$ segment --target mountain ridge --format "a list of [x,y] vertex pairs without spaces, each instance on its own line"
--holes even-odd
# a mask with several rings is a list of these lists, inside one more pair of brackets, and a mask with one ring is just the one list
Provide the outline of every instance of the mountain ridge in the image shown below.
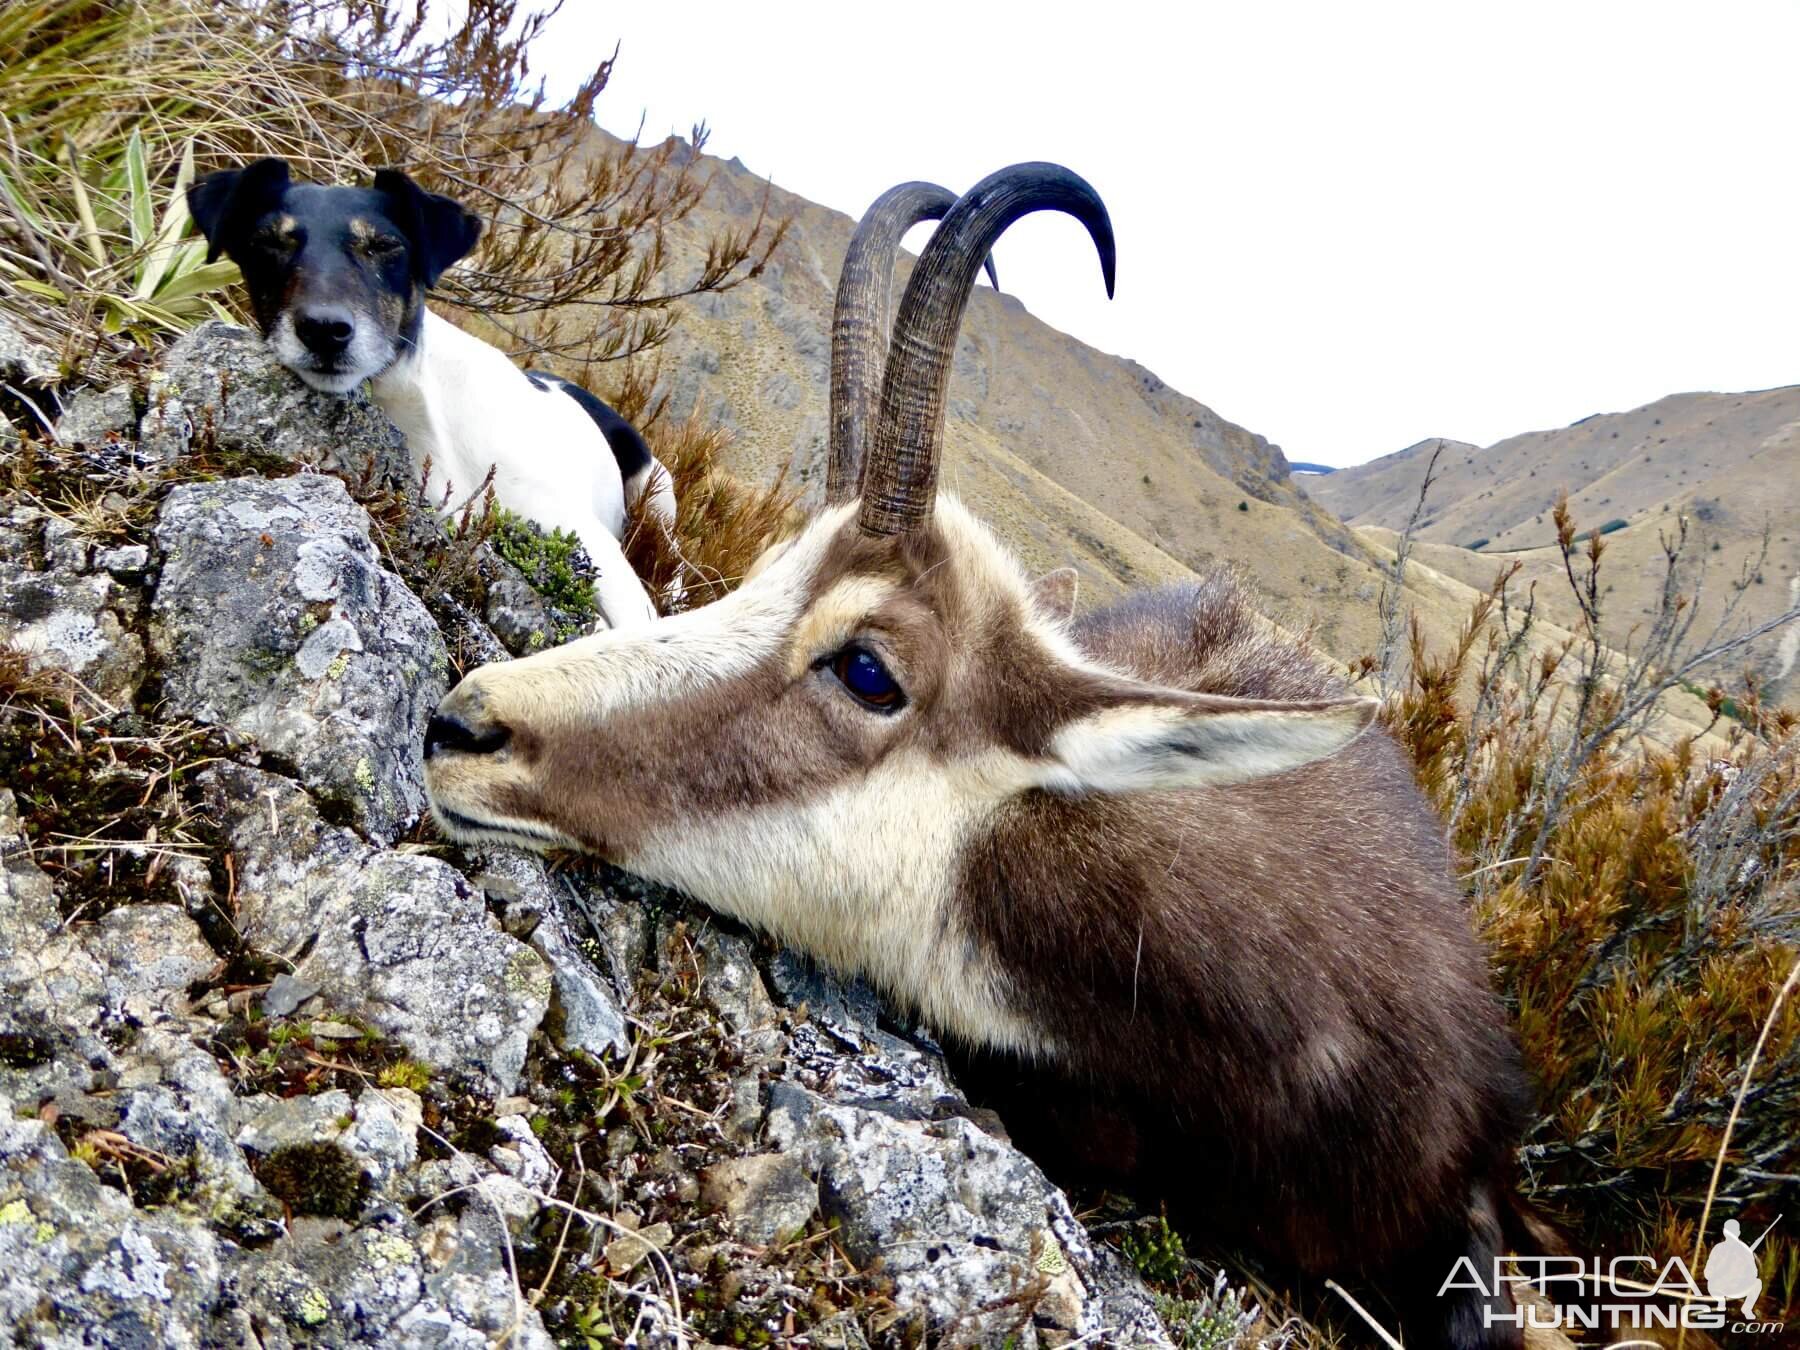
[[[1666,571],[1665,542],[1690,539],[1680,588],[1695,597],[1697,632],[1710,632],[1736,598],[1734,628],[1762,622],[1790,608],[1800,594],[1800,384],[1761,390],[1670,394],[1634,409],[1590,415],[1561,428],[1518,433],[1484,448],[1435,437],[1311,483],[1316,500],[1339,514],[1371,547],[1389,547],[1412,518],[1432,451],[1441,448],[1437,476],[1414,531],[1415,555],[1443,573],[1480,586],[1502,559],[1521,565],[1520,584],[1536,582],[1547,613],[1567,625],[1577,618],[1563,582],[1551,510],[1564,493],[1578,529],[1605,532],[1603,633],[1610,643],[1624,647],[1653,615]],[[1750,645],[1743,659],[1714,674],[1727,677],[1743,665],[1783,702],[1800,697],[1796,650],[1791,634],[1774,633]]]

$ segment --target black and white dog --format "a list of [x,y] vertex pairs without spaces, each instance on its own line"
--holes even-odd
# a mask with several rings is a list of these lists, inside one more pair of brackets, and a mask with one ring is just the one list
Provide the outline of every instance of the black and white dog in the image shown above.
[[258,324],[278,360],[314,389],[342,395],[369,379],[374,399],[404,434],[417,465],[430,459],[432,500],[466,498],[493,467],[495,492],[502,505],[544,527],[575,533],[600,573],[595,596],[609,626],[628,626],[655,618],[654,606],[620,550],[627,506],[647,493],[646,511],[666,525],[674,523],[675,500],[669,475],[628,421],[584,389],[546,373],[520,371],[504,353],[427,310],[423,298],[447,268],[473,249],[482,221],[449,197],[425,192],[398,170],[381,170],[368,189],[294,184],[286,160],[264,158],[240,170],[219,171],[194,183],[187,192],[190,211],[209,244],[209,260],[224,252],[240,265]]

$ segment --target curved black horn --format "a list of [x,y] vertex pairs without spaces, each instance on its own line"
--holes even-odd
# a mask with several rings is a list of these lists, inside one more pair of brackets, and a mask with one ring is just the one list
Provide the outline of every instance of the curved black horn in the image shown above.
[[[955,194],[936,184],[909,181],[886,191],[866,210],[851,240],[840,275],[832,326],[829,430],[826,503],[837,504],[855,497],[879,402],[891,323],[891,283],[900,241],[908,230],[922,221],[941,219],[956,201]],[[991,257],[986,262],[990,283],[999,288]]]
[[957,335],[978,267],[1000,234],[1022,215],[1051,208],[1075,216],[1087,229],[1099,253],[1108,296],[1114,291],[1115,251],[1110,219],[1098,194],[1086,181],[1062,166],[1040,162],[1015,165],[988,176],[955,203],[929,241],[907,285],[895,325],[870,458],[863,474],[860,525],[866,533],[879,536],[911,531],[929,518],[935,497],[938,462],[942,442],[945,399]]

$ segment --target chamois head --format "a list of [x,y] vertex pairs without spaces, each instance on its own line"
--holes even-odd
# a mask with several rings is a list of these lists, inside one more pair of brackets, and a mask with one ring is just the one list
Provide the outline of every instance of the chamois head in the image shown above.
[[[882,196],[859,225],[845,261],[834,320],[828,504],[801,534],[768,550],[739,590],[716,603],[625,633],[607,633],[471,673],[442,703],[426,737],[427,780],[435,818],[456,839],[590,851],[770,931],[838,968],[861,973],[973,1044],[1049,1053],[1055,1048],[1009,1001],[1004,982],[957,916],[958,858],[997,813],[1026,794],[1124,796],[1227,784],[1288,771],[1340,750],[1370,722],[1373,704],[1352,698],[1283,702],[1199,694],[1149,683],[1084,656],[1066,633],[1071,598],[1062,573],[1034,583],[996,537],[935,485],[955,336],[977,271],[999,233],[1024,213],[1054,207],[1082,220],[1097,247],[1110,295],[1115,261],[1106,209],[1088,183],[1056,165],[1026,163],[993,174],[943,212],[944,190],[911,183]],[[885,361],[887,294],[899,238],[918,218],[943,217],[912,273]]]

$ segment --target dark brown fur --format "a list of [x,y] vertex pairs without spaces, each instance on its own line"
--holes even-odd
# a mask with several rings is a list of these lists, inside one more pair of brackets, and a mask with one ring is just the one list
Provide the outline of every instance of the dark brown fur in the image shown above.
[[[1526,1097],[1518,1056],[1451,874],[1441,823],[1414,784],[1403,750],[1385,733],[1371,732],[1337,755],[1279,776],[1233,786],[1125,799],[1028,793],[965,858],[961,893],[969,922],[1011,977],[1020,1000],[1067,1051],[1053,1075],[1013,1061],[973,1063],[1021,1141],[1081,1172],[1168,1201],[1193,1222],[1311,1274],[1356,1269],[1384,1275],[1416,1335],[1431,1334],[1436,1291],[1457,1256],[1493,1250],[1495,1197],[1506,1185]],[[1301,648],[1261,626],[1226,576],[1138,595],[1079,621],[1075,636],[1090,656],[1179,689],[1255,698],[1314,699],[1344,693],[1341,682]],[[1171,826],[1145,828],[1158,804]],[[1467,1305],[1446,1316],[1480,1321]]]

